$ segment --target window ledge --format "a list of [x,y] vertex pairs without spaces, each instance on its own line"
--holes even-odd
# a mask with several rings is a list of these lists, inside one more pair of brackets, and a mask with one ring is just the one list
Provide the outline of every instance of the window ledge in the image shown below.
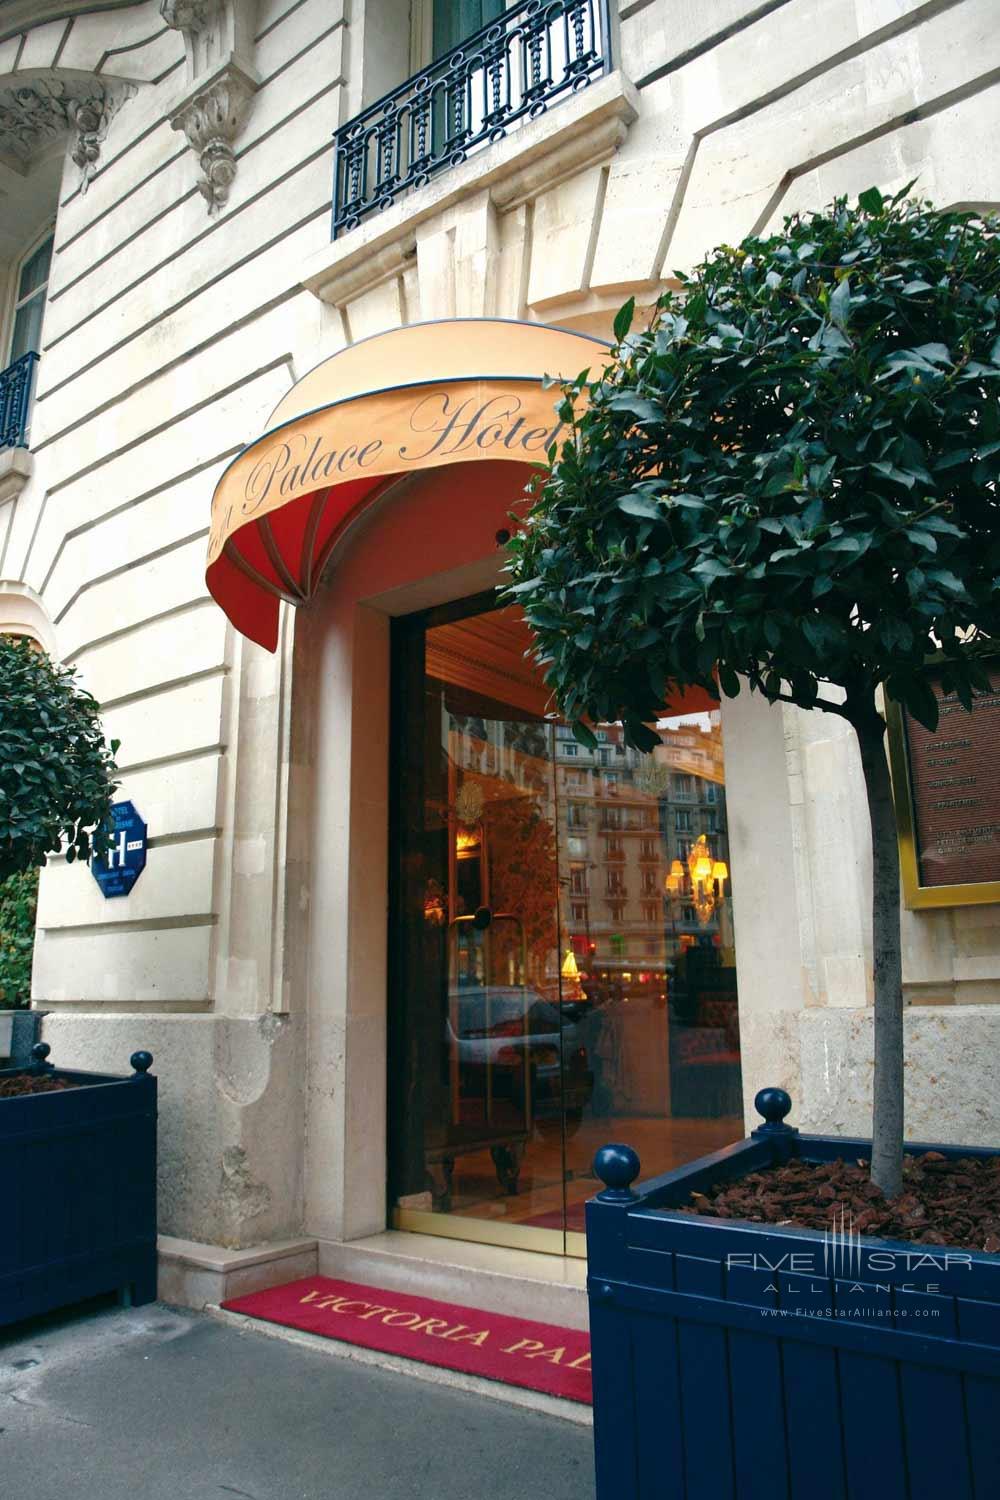
[[31,476],[33,465],[33,457],[28,449],[19,447],[0,449],[0,504],[13,500],[20,494]]
[[629,126],[639,115],[639,97],[634,85],[617,70],[535,120],[523,124],[507,138],[483,150],[339,238],[310,260],[301,284],[325,302],[339,307],[406,268],[415,258],[417,226],[475,193],[487,190],[497,211],[508,212],[585,168],[609,159],[623,143]]

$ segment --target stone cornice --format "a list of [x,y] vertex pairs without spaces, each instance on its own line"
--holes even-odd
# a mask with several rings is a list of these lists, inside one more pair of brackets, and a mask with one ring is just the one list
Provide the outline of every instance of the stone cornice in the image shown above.
[[418,227],[461,201],[486,190],[498,212],[506,212],[586,168],[608,160],[622,144],[639,111],[639,95],[629,80],[617,70],[537,119],[523,124],[506,139],[475,154],[467,161],[442,172],[432,182],[402,198],[390,208],[346,234],[311,259],[301,283],[323,301],[340,307],[413,263]]

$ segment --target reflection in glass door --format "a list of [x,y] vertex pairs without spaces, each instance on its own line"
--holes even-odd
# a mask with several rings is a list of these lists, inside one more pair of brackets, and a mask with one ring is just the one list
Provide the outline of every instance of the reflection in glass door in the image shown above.
[[582,1253],[583,1205],[597,1188],[590,1169],[595,1149],[609,1139],[625,1139],[640,1149],[645,1172],[663,1171],[742,1135],[738,1029],[721,741],[716,713],[662,722],[665,746],[648,757],[627,749],[618,725],[601,726],[596,752],[577,745],[568,729],[545,716],[549,697],[525,653],[530,638],[514,610],[495,610],[491,597],[396,623],[394,659],[390,1068],[390,1196],[393,1221],[401,1227],[565,1253]]

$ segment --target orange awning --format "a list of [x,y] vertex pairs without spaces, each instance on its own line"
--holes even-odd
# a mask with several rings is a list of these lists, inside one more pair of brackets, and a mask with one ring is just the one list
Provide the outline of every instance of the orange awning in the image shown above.
[[557,391],[542,387],[544,375],[570,379],[586,368],[598,371],[610,347],[596,338],[545,325],[486,319],[461,319],[407,326],[364,340],[327,359],[296,383],[271,414],[264,433],[237,456],[219,479],[213,499],[207,570],[208,589],[240,632],[271,650],[277,648],[279,600],[300,604],[312,596],[333,550],[363,511],[399,477],[424,469],[483,460],[541,463],[558,432]]

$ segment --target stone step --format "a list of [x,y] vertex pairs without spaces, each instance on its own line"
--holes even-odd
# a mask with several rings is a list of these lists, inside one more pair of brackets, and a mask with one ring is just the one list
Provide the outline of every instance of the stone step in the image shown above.
[[373,1286],[383,1290],[411,1293],[568,1328],[587,1330],[586,1261],[438,1236],[395,1231],[388,1231],[349,1242],[318,1241],[318,1272],[323,1275]]

